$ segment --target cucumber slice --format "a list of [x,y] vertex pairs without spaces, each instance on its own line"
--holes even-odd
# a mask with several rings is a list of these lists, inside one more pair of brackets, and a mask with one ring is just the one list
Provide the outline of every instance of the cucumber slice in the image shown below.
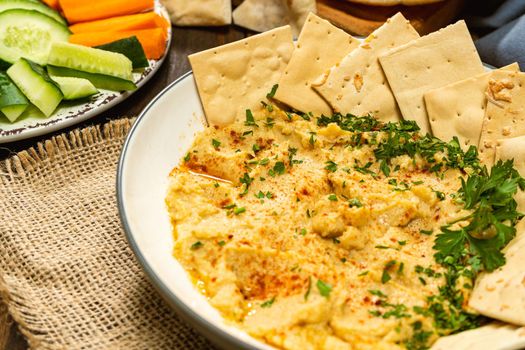
[[58,86],[48,75],[42,66],[23,58],[21,58],[7,70],[7,74],[28,99],[47,117],[51,115],[64,97]]
[[9,106],[1,108],[0,109],[0,110],[10,122],[14,122],[21,116],[23,112],[27,109],[28,105],[12,105],[14,106]]
[[125,56],[121,54],[69,43],[56,42],[52,44],[48,59],[48,64],[55,66],[68,68],[89,73],[99,74],[117,77],[126,80],[132,80],[132,62]]
[[0,59],[11,64],[15,63],[19,58],[24,57],[44,66],[47,62],[47,59],[52,42],[67,42],[70,33],[68,28],[55,20],[35,10],[19,9],[11,9],[0,13]]
[[0,72],[0,111],[13,123],[24,111],[27,107],[29,103],[27,99],[24,95],[4,72]]
[[88,97],[98,93],[98,91],[94,85],[87,79],[70,77],[51,77],[59,86],[64,96],[64,100],[73,100]]
[[137,87],[132,81],[119,78],[112,76],[105,75],[85,72],[68,68],[49,65],[48,64],[47,69],[49,74],[53,77],[72,77],[83,78],[89,80],[96,88],[117,91],[131,90],[135,90]]
[[50,17],[65,26],[68,24],[63,17],[56,11],[38,1],[28,0],[0,0],[0,12],[2,12],[11,9],[28,9],[37,11],[41,13]]
[[149,63],[147,59],[142,46],[136,36],[131,36],[131,37],[122,39],[106,44],[98,46],[96,48],[108,51],[120,53],[126,56],[132,61],[132,65],[133,69],[144,68],[149,66]]

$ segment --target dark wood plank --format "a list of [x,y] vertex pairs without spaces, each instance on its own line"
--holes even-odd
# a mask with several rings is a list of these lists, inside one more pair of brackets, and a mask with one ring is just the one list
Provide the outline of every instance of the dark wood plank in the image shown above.
[[[187,55],[247,37],[247,32],[237,27],[230,26],[221,28],[181,28],[173,27],[171,47],[163,65],[153,78],[134,94],[125,101],[102,114],[89,120],[66,129],[61,130],[54,133],[26,140],[0,145],[0,160],[34,145],[38,142],[47,139],[53,135],[62,133],[80,127],[100,124],[109,120],[121,117],[138,115],[149,102],[164,88],[183,74],[190,70]],[[1,350],[26,350],[28,346],[26,341],[18,331],[15,324],[12,325],[6,348]]]

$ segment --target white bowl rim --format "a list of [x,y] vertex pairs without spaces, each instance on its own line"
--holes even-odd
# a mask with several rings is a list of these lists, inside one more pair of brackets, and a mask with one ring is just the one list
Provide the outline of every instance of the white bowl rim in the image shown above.
[[159,293],[178,314],[183,320],[187,322],[207,338],[214,344],[224,348],[247,349],[257,349],[257,348],[226,332],[213,323],[205,319],[201,316],[185,303],[163,283],[161,279],[149,264],[147,260],[141,252],[137,242],[134,237],[128,220],[124,204],[123,187],[122,175],[129,145],[134,134],[145,117],[158,100],[172,88],[179,83],[192,75],[192,71],[190,70],[171,83],[155,96],[140,114],[130,130],[123,145],[117,166],[116,189],[117,203],[119,215],[125,234],[127,241],[139,263],[150,281]]

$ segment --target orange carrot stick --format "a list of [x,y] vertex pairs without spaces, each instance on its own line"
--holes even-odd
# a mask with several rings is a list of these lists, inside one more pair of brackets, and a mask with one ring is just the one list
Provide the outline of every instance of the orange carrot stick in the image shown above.
[[60,7],[62,9],[67,20],[71,24],[81,22],[90,21],[118,16],[133,14],[150,10],[154,8],[154,0],[70,0],[59,0]]
[[157,28],[155,27],[167,28],[169,24],[168,24],[167,20],[152,11],[153,12],[149,12],[131,15],[114,17],[95,21],[78,23],[71,26],[68,28],[74,33],[99,32],[102,31],[122,31],[127,30],[148,29]]

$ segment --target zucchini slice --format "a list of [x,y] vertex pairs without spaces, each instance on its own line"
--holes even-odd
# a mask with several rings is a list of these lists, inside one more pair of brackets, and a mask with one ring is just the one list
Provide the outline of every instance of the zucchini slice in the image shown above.
[[29,0],[0,0],[0,12],[12,9],[25,9],[34,10],[39,12],[50,17],[65,26],[67,25],[66,20],[56,11],[47,6],[39,1]]
[[87,79],[71,77],[51,77],[59,86],[64,96],[64,100],[72,100],[89,97],[99,92],[94,85]]
[[96,88],[115,91],[134,90],[138,87],[131,81],[112,76],[85,72],[68,68],[49,65],[48,64],[47,69],[49,74],[53,77],[72,77],[83,78],[89,80]]
[[24,95],[4,72],[0,72],[0,110],[7,118],[10,122],[14,122],[24,112],[30,102],[27,99]]
[[52,44],[48,59],[48,64],[55,66],[67,68],[89,73],[99,74],[116,77],[126,80],[132,80],[132,62],[125,56],[121,54],[75,44],[57,42]]
[[10,9],[0,13],[0,60],[12,64],[16,62],[19,58],[24,57],[41,65],[47,64],[47,59],[52,42],[67,42],[70,34],[68,27],[49,17],[35,10],[21,9]]
[[29,100],[32,103],[47,117],[52,114],[63,98],[63,94],[58,86],[48,75],[42,66],[23,58],[21,58],[7,70],[7,74],[16,85]]
[[132,65],[133,69],[144,68],[150,66],[142,46],[136,36],[131,36],[131,37],[118,40],[104,45],[96,46],[96,48],[104,50],[123,54],[132,61]]

